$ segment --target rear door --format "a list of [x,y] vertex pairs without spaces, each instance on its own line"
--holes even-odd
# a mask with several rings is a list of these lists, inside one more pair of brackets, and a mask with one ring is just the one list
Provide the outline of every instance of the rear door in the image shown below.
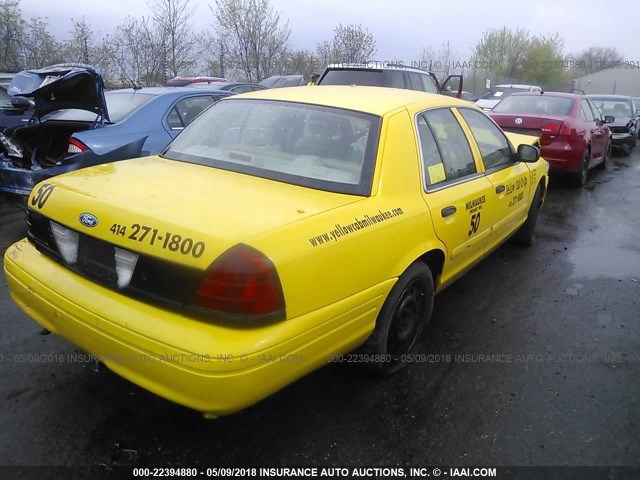
[[437,235],[446,246],[448,267],[443,274],[443,282],[454,277],[475,261],[481,257],[491,233],[493,220],[493,205],[492,184],[478,169],[467,138],[458,120],[449,108],[440,108],[426,111],[418,115],[416,119],[423,167],[425,188],[423,195],[429,207],[433,224]]
[[609,140],[608,135],[608,128],[606,128],[601,120],[599,112],[595,106],[588,99],[584,98],[581,101],[581,108],[583,119],[588,122],[591,133],[592,147],[592,158],[601,158],[605,155]]
[[529,207],[530,171],[525,163],[518,161],[512,146],[500,128],[484,114],[472,109],[460,108],[459,111],[471,132],[482,160],[485,175],[492,185],[491,194],[494,206],[493,231],[485,249],[490,250],[503,241],[516,230],[525,219]]

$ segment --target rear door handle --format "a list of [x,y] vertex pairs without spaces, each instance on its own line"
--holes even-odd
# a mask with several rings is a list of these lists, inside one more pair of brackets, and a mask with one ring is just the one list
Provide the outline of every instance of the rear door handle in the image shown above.
[[503,185],[498,185],[495,190],[497,194],[498,193],[501,193],[505,191],[505,186]]
[[455,213],[457,210],[455,206],[449,206],[442,209],[441,212],[442,217],[446,217],[451,215]]

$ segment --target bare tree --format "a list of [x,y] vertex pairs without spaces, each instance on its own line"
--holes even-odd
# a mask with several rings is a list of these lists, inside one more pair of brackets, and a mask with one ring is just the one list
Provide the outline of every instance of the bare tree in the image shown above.
[[209,6],[216,18],[218,29],[218,33],[225,51],[232,63],[244,76],[247,80],[252,82],[260,80],[271,75],[278,60],[282,59],[287,50],[287,45],[290,33],[288,21],[283,23],[279,14],[274,11],[267,0],[216,0],[216,8]]
[[149,6],[153,13],[153,19],[161,34],[163,42],[164,55],[166,59],[168,73],[174,76],[191,71],[196,63],[198,53],[196,48],[198,43],[196,36],[192,33],[193,27],[191,23],[193,12],[191,5],[191,0],[149,0]]
[[116,72],[115,77],[123,84],[128,84],[132,82],[145,85],[155,85],[163,82],[164,73],[162,41],[160,32],[151,25],[151,21],[145,17],[138,19],[128,16],[123,23],[117,27],[109,43],[111,48],[112,58]]
[[616,67],[617,62],[622,61],[622,56],[616,48],[604,47],[591,47],[575,55],[575,60],[581,71],[581,73],[590,73],[604,69],[614,67]]
[[73,24],[73,28],[70,39],[64,43],[64,55],[67,62],[89,64],[93,62],[94,34],[94,29],[87,24],[83,16],[81,20],[72,20]]

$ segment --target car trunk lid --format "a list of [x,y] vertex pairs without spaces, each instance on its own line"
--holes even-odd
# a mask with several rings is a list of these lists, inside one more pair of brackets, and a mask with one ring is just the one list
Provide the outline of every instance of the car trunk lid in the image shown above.
[[490,114],[493,119],[504,131],[540,137],[547,135],[559,135],[560,127],[564,124],[563,120],[567,117],[561,116],[520,115],[510,114]]
[[363,197],[322,191],[199,165],[169,160],[156,156],[101,165],[51,179],[49,183],[35,188],[28,202],[28,206],[63,226],[131,251],[204,270],[220,255],[228,249],[263,233],[311,216],[361,199]]
[[104,84],[101,74],[93,68],[88,66],[66,65],[56,65],[38,69],[21,71],[14,77],[8,90],[9,95],[33,98],[35,105],[35,114],[40,117],[57,110],[70,109],[77,109],[86,110],[96,114],[98,119],[109,120],[104,91]]

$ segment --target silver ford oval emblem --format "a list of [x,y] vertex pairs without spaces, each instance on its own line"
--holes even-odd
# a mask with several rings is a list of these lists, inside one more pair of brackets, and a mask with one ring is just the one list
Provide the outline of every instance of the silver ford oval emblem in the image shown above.
[[524,122],[523,121],[522,118],[518,117],[515,120],[515,124],[520,125]]
[[88,213],[83,213],[79,215],[79,220],[81,224],[87,227],[93,227],[97,226],[99,222],[98,221],[97,217],[92,214]]

